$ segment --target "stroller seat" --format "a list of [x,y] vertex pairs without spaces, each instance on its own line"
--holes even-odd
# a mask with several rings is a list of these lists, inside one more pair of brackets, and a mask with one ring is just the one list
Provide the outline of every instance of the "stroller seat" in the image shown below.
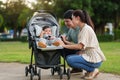
[[[59,45],[60,46],[49,45],[48,44],[46,48],[42,48],[39,46],[38,45],[39,40],[40,42],[40,37],[39,36],[42,30],[42,27],[44,26],[35,25],[34,26],[29,29],[31,29],[31,33],[35,35],[36,37],[35,38],[36,44],[38,49],[45,50],[50,50],[63,49],[63,47]],[[57,26],[53,26],[51,27],[52,33],[52,35],[57,37],[56,34],[56,32]],[[35,31],[35,32],[34,33],[34,31]]]

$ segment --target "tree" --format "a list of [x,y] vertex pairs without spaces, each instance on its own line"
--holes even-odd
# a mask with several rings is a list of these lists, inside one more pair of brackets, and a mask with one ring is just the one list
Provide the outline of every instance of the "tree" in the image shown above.
[[19,31],[20,34],[21,32],[21,30],[26,27],[28,19],[29,19],[30,16],[31,18],[31,14],[32,14],[30,9],[28,8],[24,8],[20,14],[18,18],[17,23]]
[[95,24],[95,27],[99,28],[97,27],[102,27],[102,30],[108,21],[109,22],[113,23],[115,28],[117,27],[120,21],[119,19],[120,15],[118,14],[120,14],[120,10],[118,9],[120,9],[120,5],[118,4],[120,4],[119,0],[97,0],[93,1],[91,5],[92,5],[94,16],[93,14],[92,18]]
[[0,27],[1,27],[4,21],[3,17],[0,13]]
[[18,19],[24,8],[26,8],[26,6],[24,0],[15,0],[17,1],[8,0],[6,4],[5,14],[4,18],[5,18],[6,25],[10,27],[7,28],[12,29],[14,29],[14,37],[16,37],[16,35],[17,29],[19,25],[18,24]]
[[57,15],[58,16],[61,18],[62,18],[64,12],[69,9],[80,9],[88,11],[88,12],[90,15],[95,25],[95,27],[102,27],[100,26],[104,27],[104,26],[107,22],[111,22],[115,24],[114,26],[116,27],[120,25],[120,1],[118,0],[54,0],[55,2],[54,11]]
[[41,10],[49,10],[53,11],[54,7],[55,3],[54,5],[54,0],[36,0],[37,2],[37,4],[34,4],[33,2],[34,11]]
[[4,5],[2,1],[0,1],[0,29],[1,27],[0,31],[3,31],[4,27],[3,28],[4,23],[4,19],[3,15],[4,11]]
[[4,4],[0,1],[0,14],[2,15],[3,19],[4,20],[3,25],[6,26],[11,29],[11,28],[14,29],[14,30],[16,34],[17,29],[20,29],[24,27],[26,23],[27,17],[31,16],[33,13],[34,12],[38,10],[49,10],[55,14],[58,18],[63,18],[63,15],[66,10],[71,9],[80,9],[88,11],[88,12],[92,18],[92,19],[94,23],[97,28],[100,26],[100,28],[104,26],[107,22],[111,22],[114,23],[116,28],[119,26],[120,26],[120,1],[118,0],[37,0],[37,3],[31,3],[33,7],[31,9],[27,7],[26,3],[25,5],[25,0],[7,0],[7,2],[8,3]]

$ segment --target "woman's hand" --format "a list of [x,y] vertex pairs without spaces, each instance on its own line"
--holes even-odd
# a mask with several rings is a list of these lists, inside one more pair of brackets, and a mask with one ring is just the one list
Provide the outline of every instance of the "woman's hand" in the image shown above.
[[58,41],[62,47],[63,46],[65,45],[63,41],[62,40],[58,40]]
[[63,35],[61,37],[64,43],[66,41],[66,37],[67,36]]

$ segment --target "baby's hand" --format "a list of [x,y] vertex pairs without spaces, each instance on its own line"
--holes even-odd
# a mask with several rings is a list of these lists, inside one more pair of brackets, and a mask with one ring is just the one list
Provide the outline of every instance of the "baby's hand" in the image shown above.
[[50,40],[52,40],[56,38],[54,36],[50,36]]
[[41,39],[45,33],[44,31],[41,31],[40,36]]
[[41,31],[41,34],[45,34],[45,32],[43,31]]

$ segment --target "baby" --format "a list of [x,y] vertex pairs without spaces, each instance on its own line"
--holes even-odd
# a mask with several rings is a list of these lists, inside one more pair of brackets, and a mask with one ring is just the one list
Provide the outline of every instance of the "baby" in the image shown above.
[[42,29],[41,33],[40,34],[40,41],[38,42],[38,46],[42,48],[46,48],[48,44],[50,47],[50,45],[59,46],[61,44],[57,41],[61,39],[60,38],[56,38],[56,37],[52,35],[52,31],[50,27],[48,26],[44,26]]

